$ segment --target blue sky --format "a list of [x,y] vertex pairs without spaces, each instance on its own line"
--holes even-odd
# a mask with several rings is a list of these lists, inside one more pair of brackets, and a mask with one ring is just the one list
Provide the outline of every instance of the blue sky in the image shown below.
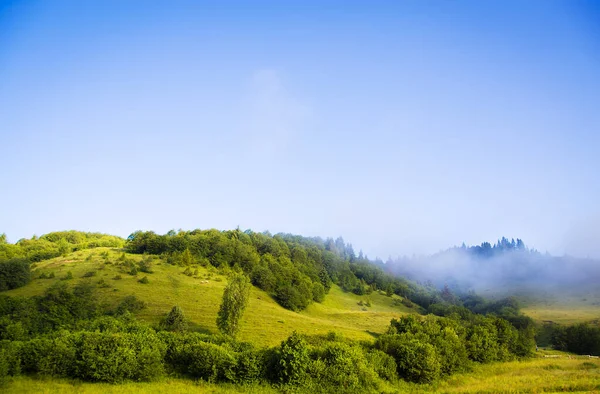
[[148,1],[0,1],[0,166],[3,176],[0,198],[0,229],[12,241],[66,228],[126,235],[140,228],[163,233],[171,229],[236,228],[326,236],[342,236],[371,257],[429,253],[454,245],[514,236],[545,252],[600,256],[600,7],[594,1],[522,1],[254,2]]

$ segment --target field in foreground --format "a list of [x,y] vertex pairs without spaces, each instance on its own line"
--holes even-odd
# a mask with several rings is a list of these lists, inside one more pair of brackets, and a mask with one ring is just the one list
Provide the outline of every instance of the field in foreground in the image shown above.
[[[401,382],[398,386],[388,388],[392,392],[429,393],[433,392],[448,393],[530,393],[553,392],[600,392],[600,361],[579,356],[570,358],[564,353],[552,352],[560,357],[554,358],[537,358],[529,360],[483,365],[476,365],[472,372],[457,374],[434,385],[419,385]],[[217,385],[189,380],[170,379],[149,383],[129,383],[117,385],[86,383],[62,379],[39,379],[28,377],[18,377],[9,382],[4,389],[7,393],[155,393],[173,392],[182,393],[275,393],[280,390],[265,386],[237,386],[221,384]]]

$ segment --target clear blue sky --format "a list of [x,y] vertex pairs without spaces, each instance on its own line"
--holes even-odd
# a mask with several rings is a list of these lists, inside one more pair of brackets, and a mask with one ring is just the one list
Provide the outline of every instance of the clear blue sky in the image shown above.
[[0,166],[3,175],[0,196],[0,229],[12,241],[57,230],[74,229],[105,232],[125,236],[139,228],[163,233],[173,228],[236,228],[343,237],[372,257],[434,252],[463,241],[472,244],[505,236],[516,237],[545,252],[600,256],[600,8],[595,1],[304,1],[300,2],[104,1],[0,1]]

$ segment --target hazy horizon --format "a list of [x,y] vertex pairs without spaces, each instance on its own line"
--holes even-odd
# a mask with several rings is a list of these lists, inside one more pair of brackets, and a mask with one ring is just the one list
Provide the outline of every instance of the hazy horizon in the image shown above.
[[132,231],[206,228],[241,229],[343,238],[373,258],[434,253],[452,246],[516,237],[542,252],[600,258],[600,110],[600,6],[592,1],[469,2],[254,2],[252,7],[243,2],[31,1],[0,2],[0,165],[5,176],[0,202],[0,229],[11,241],[60,230],[98,231],[127,237]]

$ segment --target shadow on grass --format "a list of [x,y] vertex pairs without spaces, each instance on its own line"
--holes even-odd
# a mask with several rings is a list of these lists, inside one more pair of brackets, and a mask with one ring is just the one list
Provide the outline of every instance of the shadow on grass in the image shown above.
[[188,331],[192,332],[196,332],[202,334],[207,334],[211,335],[216,334],[207,328],[196,323],[190,322],[188,322]]

